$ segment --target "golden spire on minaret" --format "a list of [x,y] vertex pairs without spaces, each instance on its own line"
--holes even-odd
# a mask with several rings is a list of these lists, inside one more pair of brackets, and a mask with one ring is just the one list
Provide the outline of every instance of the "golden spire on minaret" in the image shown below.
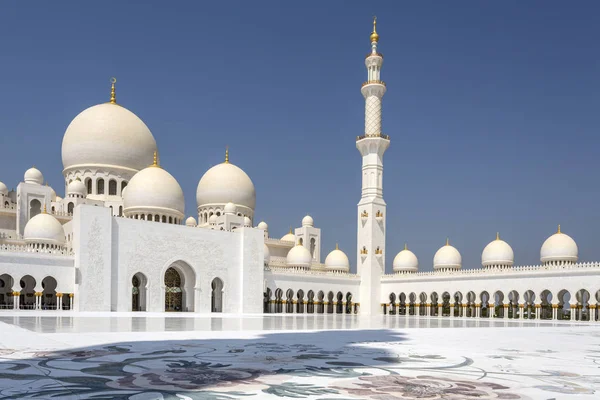
[[563,233],[561,231],[560,224],[559,223],[557,232],[558,234]]
[[228,146],[226,146],[225,159],[225,163],[229,163],[229,151]]
[[373,31],[370,36],[371,42],[378,42],[379,38],[379,36],[376,31],[377,18],[375,15],[373,18]]
[[110,104],[116,104],[116,99],[115,84],[117,81],[115,77],[112,77],[110,81],[111,81],[111,91]]

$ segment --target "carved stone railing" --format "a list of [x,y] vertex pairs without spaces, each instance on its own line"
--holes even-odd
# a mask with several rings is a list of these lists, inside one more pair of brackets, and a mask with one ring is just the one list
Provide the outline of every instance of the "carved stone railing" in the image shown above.
[[392,274],[387,274],[382,276],[383,280],[402,278],[430,277],[431,276],[458,276],[481,275],[497,275],[535,271],[539,272],[556,271],[573,270],[600,269],[600,262],[588,262],[586,263],[552,263],[544,265],[514,266],[516,267],[491,267],[474,269],[458,270],[433,271],[419,272],[414,273],[406,272],[400,272]]
[[291,241],[286,241],[278,239],[272,238],[267,238],[265,241],[266,244],[270,244],[268,243],[275,244],[280,244],[294,246],[295,244],[295,242]]
[[62,255],[60,256],[70,256],[74,254],[72,250],[67,248],[34,248],[28,245],[20,245],[4,244],[0,244],[0,252],[22,253],[35,254]]
[[286,267],[275,266],[271,264],[265,267],[265,271],[278,274],[300,275],[315,276],[321,276],[336,277],[352,279],[361,279],[357,274],[352,274],[344,272],[332,271],[310,269]]

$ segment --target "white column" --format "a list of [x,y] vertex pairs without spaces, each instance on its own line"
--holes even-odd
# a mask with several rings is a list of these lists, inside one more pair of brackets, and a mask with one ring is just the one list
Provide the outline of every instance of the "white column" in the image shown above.
[[441,318],[443,317],[443,307],[442,305],[438,305],[438,317]]
[[570,320],[572,321],[576,321],[577,308],[577,304],[570,304]]
[[509,304],[503,304],[503,319],[508,319]]
[[410,316],[410,304],[408,303],[406,303],[406,314],[405,316],[407,320]]
[[454,310],[455,306],[456,305],[452,304],[450,306],[450,317],[454,318],[455,316]]

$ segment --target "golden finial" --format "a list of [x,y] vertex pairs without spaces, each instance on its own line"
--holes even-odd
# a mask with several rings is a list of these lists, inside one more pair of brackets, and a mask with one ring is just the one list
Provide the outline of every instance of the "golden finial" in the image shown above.
[[226,146],[225,159],[225,163],[229,163],[229,153],[228,146]]
[[47,211],[46,204],[44,204],[43,212],[41,213],[46,214],[47,214]]
[[290,226],[289,230],[289,234],[290,234],[294,233],[292,231],[292,227]]
[[496,240],[500,240],[499,232],[497,232],[496,239]]
[[557,233],[560,234],[561,232],[560,224],[559,223]]
[[152,163],[151,167],[160,167],[158,159],[158,151],[154,151],[153,156],[153,165]]
[[446,244],[444,245],[449,246],[449,239],[447,236],[446,240]]
[[379,38],[379,36],[376,31],[377,18],[375,15],[373,18],[373,31],[370,37],[372,43],[373,42],[378,42]]
[[404,250],[408,250],[407,243],[405,242],[404,246]]
[[117,82],[116,78],[112,77],[110,81],[111,81],[111,90],[110,103],[112,104],[116,104],[116,100],[115,83]]
[[339,247],[337,242],[336,245],[335,250],[339,250]]

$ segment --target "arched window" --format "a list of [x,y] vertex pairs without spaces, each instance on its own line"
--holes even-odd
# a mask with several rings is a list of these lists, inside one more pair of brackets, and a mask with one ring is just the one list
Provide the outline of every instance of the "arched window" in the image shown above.
[[70,202],[69,204],[68,202],[68,213],[71,214],[73,213],[74,207],[74,203]]
[[37,215],[40,214],[41,210],[41,203],[39,200],[35,199],[30,202],[30,213],[29,218],[32,218]]
[[111,206],[113,205],[109,206],[111,213],[111,215],[114,215],[113,206]]
[[162,218],[162,222],[165,223],[167,222],[167,217],[163,215]]
[[173,220],[171,216],[170,216],[168,220],[168,221],[170,224],[173,223]]
[[121,194],[122,192],[125,188],[127,185],[127,181],[122,181],[121,184]]
[[85,183],[87,190],[87,194],[92,194],[92,180],[91,178],[87,178],[85,179]]
[[119,206],[119,216],[123,216],[123,207],[121,206]]
[[311,238],[310,243],[310,252],[313,258],[315,257],[316,241],[316,239],[315,238]]
[[52,206],[51,211],[52,209],[52,213],[55,213],[55,206]]
[[147,219],[149,221],[153,221],[153,216],[152,214],[148,214]]
[[97,182],[97,194],[104,194],[104,179],[98,179]]
[[141,220],[145,220],[145,215],[143,214],[141,214],[140,217]]
[[159,215],[155,215],[154,217],[154,221],[156,222],[160,222],[160,217]]
[[217,217],[221,216],[221,215],[220,211],[217,211],[216,213]]
[[109,182],[109,195],[117,195],[117,184],[116,180],[112,179]]

